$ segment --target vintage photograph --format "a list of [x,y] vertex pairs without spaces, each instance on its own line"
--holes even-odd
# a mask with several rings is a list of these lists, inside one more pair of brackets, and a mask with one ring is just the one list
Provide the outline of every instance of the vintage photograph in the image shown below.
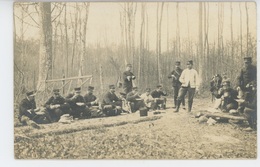
[[164,159],[175,160],[192,160],[209,159],[213,160],[256,159],[257,155],[257,45],[257,14],[255,2],[15,2],[13,6],[14,84],[14,159],[109,159],[160,160]]

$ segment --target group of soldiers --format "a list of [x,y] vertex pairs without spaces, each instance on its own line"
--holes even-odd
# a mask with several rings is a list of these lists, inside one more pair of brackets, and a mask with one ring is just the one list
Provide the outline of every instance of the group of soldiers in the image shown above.
[[162,85],[158,85],[154,91],[149,88],[142,94],[139,93],[137,87],[133,86],[132,81],[135,77],[131,71],[132,66],[128,63],[126,70],[123,74],[124,78],[123,88],[124,92],[120,92],[117,96],[115,85],[109,85],[109,90],[104,94],[102,101],[94,95],[94,86],[88,86],[87,92],[83,97],[81,94],[81,87],[74,88],[74,92],[69,94],[65,97],[62,97],[59,89],[54,89],[52,95],[46,102],[43,107],[37,107],[35,100],[36,91],[31,91],[26,93],[26,97],[22,100],[19,106],[19,121],[23,124],[30,124],[27,122],[33,122],[37,124],[42,124],[56,122],[60,120],[61,116],[65,114],[69,114],[74,119],[83,119],[96,117],[111,116],[115,116],[124,113],[136,112],[138,110],[142,111],[155,110],[161,108],[166,109],[166,97],[167,93],[162,90]]
[[235,89],[232,88],[230,79],[224,73],[223,78],[218,74],[213,77],[210,83],[211,88],[210,89],[213,98],[215,98],[215,109],[219,109],[223,112],[228,112],[232,114],[241,114],[245,115],[248,121],[249,125],[248,130],[256,130],[257,110],[257,76],[256,78],[257,71],[256,66],[252,65],[252,57],[244,57],[244,66],[241,70],[237,78],[237,83],[238,84],[234,85]]
[[[49,98],[42,109],[36,108],[36,103],[34,98],[35,92],[31,91],[26,94],[26,98],[21,101],[19,111],[19,120],[26,125],[26,121],[30,120],[40,124],[45,123],[57,122],[63,114],[69,114],[75,119],[80,119],[104,116],[115,116],[124,113],[129,113],[138,111],[145,111],[161,109],[166,109],[166,100],[167,92],[163,91],[163,86],[159,84],[152,92],[150,88],[146,88],[144,93],[140,94],[137,87],[132,82],[137,78],[131,71],[132,65],[127,63],[126,70],[123,74],[123,92],[121,92],[117,95],[115,85],[109,85],[109,89],[100,101],[93,93],[95,87],[89,86],[86,95],[82,96],[81,93],[81,88],[75,88],[74,91],[64,98],[60,94],[59,89],[53,89],[53,96]],[[252,57],[246,57],[244,63],[245,65],[239,74],[237,88],[236,90],[231,87],[230,79],[225,75],[221,76],[218,74],[213,77],[210,83],[212,95],[215,99],[216,107],[220,109],[224,112],[229,112],[235,110],[245,114],[248,120],[251,129],[256,129],[256,67],[252,65]],[[199,87],[201,83],[198,73],[193,67],[193,61],[190,60],[186,62],[187,68],[182,71],[180,61],[175,61],[175,69],[170,73],[168,77],[172,82],[174,105],[174,112],[179,112],[181,104],[183,109],[185,109],[185,97],[188,92],[188,112],[191,112],[194,97],[195,93],[199,91]]]

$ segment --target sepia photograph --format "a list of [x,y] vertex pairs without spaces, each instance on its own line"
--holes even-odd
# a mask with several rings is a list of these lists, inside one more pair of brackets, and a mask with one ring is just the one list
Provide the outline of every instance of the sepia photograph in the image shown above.
[[13,2],[13,112],[14,136],[13,140],[14,158],[30,160],[34,159],[103,160],[222,160],[257,160],[257,6],[255,2],[149,2],[46,2]]

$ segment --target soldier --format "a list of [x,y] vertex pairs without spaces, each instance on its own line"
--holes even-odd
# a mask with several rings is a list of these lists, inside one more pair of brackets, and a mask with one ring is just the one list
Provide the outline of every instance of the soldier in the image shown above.
[[41,110],[40,108],[36,108],[35,96],[35,92],[33,91],[31,91],[26,93],[26,98],[22,100],[19,106],[19,114],[18,118],[21,123],[25,125],[29,125],[30,124],[36,127],[38,127],[37,123],[38,124],[50,123],[51,121],[51,119],[49,115],[46,111],[47,110],[42,110],[41,114],[39,111]]
[[53,92],[53,96],[49,98],[47,102],[46,102],[44,106],[51,117],[52,121],[55,122],[59,121],[59,120],[62,114],[70,113],[70,106],[60,94],[60,93],[59,89],[54,89]]
[[191,60],[187,62],[187,68],[184,70],[183,71],[179,79],[179,80],[182,84],[182,86],[179,92],[177,99],[177,107],[175,111],[173,112],[179,112],[180,104],[183,99],[188,91],[188,112],[191,112],[193,100],[195,93],[195,91],[198,91],[199,86],[200,82],[198,74],[196,70],[194,69],[193,68],[193,61]]
[[132,72],[131,71],[132,66],[131,64],[127,64],[126,70],[123,74],[123,89],[125,93],[126,94],[127,94],[132,91],[133,83],[132,83],[135,78],[136,78]]
[[245,92],[247,92],[251,93],[249,86],[251,83],[256,82],[256,75],[257,69],[256,71],[256,66],[252,65],[252,58],[250,57],[245,57],[244,60],[244,67],[242,68],[240,73],[238,77],[238,85],[237,90],[239,91],[239,95],[241,98],[245,98],[244,97]]
[[223,87],[219,89],[218,94],[217,93],[216,98],[221,98],[221,102],[220,107],[223,112],[228,112],[233,109],[236,110],[238,107],[238,102],[234,99],[236,99],[238,94],[237,95],[237,91],[231,88],[230,81],[226,81],[222,83]]
[[[162,90],[162,85],[157,85],[157,89],[153,91],[152,91],[151,95],[155,100],[156,105],[156,109],[160,108],[165,109],[166,109],[166,98],[161,96],[167,96],[167,93],[166,92]],[[161,104],[161,108],[160,106]]]
[[115,85],[109,85],[109,90],[105,95],[102,102],[103,113],[107,115],[108,116],[112,116],[119,115],[121,113],[122,107],[122,102],[117,96],[115,93]]
[[142,109],[146,109],[147,111],[147,109],[143,100],[143,98],[142,100],[138,92],[138,88],[137,87],[133,87],[132,91],[127,94],[126,100],[130,102],[131,107],[131,111],[133,112],[137,112],[135,111]]
[[84,98],[80,93],[81,93],[81,89],[79,86],[78,88],[74,88],[74,94],[70,93],[66,98],[67,101],[70,106],[71,110],[71,114],[69,114],[73,116],[73,118],[84,118],[88,116],[89,115],[89,111],[87,107],[86,109],[86,104]]
[[213,102],[216,95],[217,95],[218,91],[222,86],[222,76],[221,78],[220,74],[216,74],[216,76],[215,74],[210,82],[210,90],[212,94],[212,100]]
[[142,100],[143,99],[145,104],[147,108],[152,110],[156,110],[156,105],[155,100],[151,95],[151,89],[149,88],[147,88],[145,93],[144,93],[140,96]]
[[91,117],[96,117],[102,115],[101,111],[100,113],[101,106],[99,106],[99,101],[97,97],[93,94],[94,88],[93,86],[89,86],[86,94],[84,97],[85,103],[86,101],[86,106],[88,107],[90,111]]
[[[168,78],[172,78],[173,95],[174,97],[174,104],[173,108],[176,108],[177,100],[178,93],[180,88],[181,88],[181,81],[180,83],[179,78],[183,70],[180,67],[180,61],[176,61],[175,64],[175,68],[168,77]],[[185,109],[185,99],[184,97],[182,103],[183,109]]]

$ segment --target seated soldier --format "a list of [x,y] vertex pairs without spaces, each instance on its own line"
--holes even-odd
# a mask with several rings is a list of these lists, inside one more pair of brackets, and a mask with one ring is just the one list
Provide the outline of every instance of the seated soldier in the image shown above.
[[51,119],[48,113],[44,110],[41,111],[43,112],[38,112],[42,109],[38,108],[36,108],[35,96],[35,92],[33,91],[26,93],[26,98],[22,100],[20,104],[19,105],[19,114],[18,118],[21,123],[25,125],[29,125],[29,124],[33,125],[38,124],[50,123],[51,121]]
[[238,102],[234,99],[236,99],[238,94],[236,90],[232,89],[230,85],[230,81],[224,81],[223,83],[223,87],[219,89],[218,94],[217,93],[216,98],[220,99],[221,103],[220,101],[220,109],[224,112],[228,112],[232,109],[235,109],[235,111],[238,107]]
[[53,122],[58,122],[62,114],[70,113],[70,106],[60,94],[59,89],[54,89],[53,92],[53,96],[49,98],[47,102],[46,102],[44,106],[49,114]]
[[250,86],[252,90],[251,93],[249,93],[245,94],[245,100],[243,100],[240,104],[239,102],[239,107],[243,107],[244,109],[244,114],[246,117],[249,124],[249,128],[245,129],[246,130],[256,130],[257,128],[257,91],[256,84],[254,81],[253,83],[248,86]]
[[66,98],[66,100],[70,106],[71,110],[71,111],[70,115],[73,116],[74,120],[76,118],[80,119],[78,118],[87,118],[85,117],[89,116],[89,111],[87,107],[86,108],[86,104],[84,98],[80,93],[81,93],[81,89],[79,86],[78,88],[74,88],[74,93],[70,93]]
[[218,91],[222,86],[222,78],[219,74],[215,74],[217,75],[213,76],[212,80],[210,82],[210,91],[212,94],[212,101],[216,100],[215,99],[216,94],[217,96]]
[[[166,109],[166,98],[161,96],[167,96],[167,93],[163,91],[162,90],[162,85],[158,85],[156,90],[152,91],[151,95],[155,100],[156,105],[156,109],[160,108],[165,109]],[[161,108],[160,106],[161,104]]]
[[155,99],[152,97],[150,92],[151,92],[150,88],[147,88],[145,93],[144,93],[140,96],[142,100],[143,99],[145,104],[147,108],[152,110],[156,110],[156,106]]
[[105,95],[102,102],[103,113],[107,116],[115,116],[120,114],[122,109],[122,102],[117,96],[115,93],[115,86],[113,85],[109,85],[109,90]]
[[131,92],[128,93],[126,99],[126,100],[130,102],[131,110],[132,112],[136,112],[138,110],[143,109],[147,109],[143,100],[144,99],[141,99],[140,95],[139,97],[138,89],[137,87],[133,87]]
[[101,109],[100,111],[101,107],[100,109],[101,106],[99,106],[99,101],[97,97],[93,94],[94,88],[95,87],[89,86],[87,92],[84,97],[85,103],[86,101],[86,106],[89,108],[90,112],[90,116],[93,117],[101,116],[102,114]]

